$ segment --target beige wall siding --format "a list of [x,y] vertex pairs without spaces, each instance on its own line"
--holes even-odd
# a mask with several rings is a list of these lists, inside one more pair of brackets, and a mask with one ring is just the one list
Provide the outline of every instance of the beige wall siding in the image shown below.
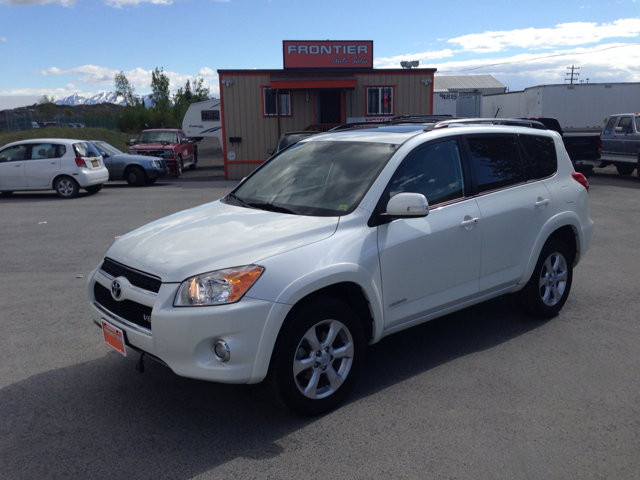
[[[276,117],[263,117],[262,92],[261,87],[270,85],[270,74],[257,72],[253,74],[236,74],[230,73],[220,74],[221,81],[233,80],[232,84],[228,87],[221,82],[224,130],[224,151],[226,156],[232,151],[235,155],[235,161],[226,161],[227,179],[241,179],[255,169],[259,164],[235,163],[242,162],[263,161],[269,158],[268,149],[274,148],[278,139],[278,121]],[[345,112],[347,117],[366,117],[366,97],[365,86],[378,86],[389,85],[395,87],[395,115],[416,114],[429,114],[431,110],[432,94],[431,85],[424,86],[422,79],[433,79],[433,70],[424,70],[420,72],[389,73],[385,72],[356,73],[357,86],[355,90],[346,90],[345,95]],[[290,91],[292,116],[280,118],[281,133],[305,129],[314,122],[314,91],[309,89],[309,101],[306,101],[306,90],[294,90]],[[228,137],[242,137],[240,145],[231,145]]]

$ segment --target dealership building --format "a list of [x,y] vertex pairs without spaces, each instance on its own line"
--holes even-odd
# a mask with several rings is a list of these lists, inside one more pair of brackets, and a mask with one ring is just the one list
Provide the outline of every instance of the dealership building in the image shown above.
[[283,68],[271,70],[218,70],[220,85],[220,99],[225,177],[229,179],[242,179],[270,157],[266,150],[274,148],[281,133],[306,130],[324,131],[343,123],[382,119],[397,115],[433,113],[433,84],[435,69],[423,68],[373,69],[373,41],[283,41]]

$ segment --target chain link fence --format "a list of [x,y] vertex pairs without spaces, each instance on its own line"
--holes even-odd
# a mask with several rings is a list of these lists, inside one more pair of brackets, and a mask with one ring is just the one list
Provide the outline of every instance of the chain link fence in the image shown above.
[[25,130],[36,128],[51,127],[67,127],[80,128],[99,127],[114,130],[118,129],[118,124],[117,120],[106,118],[78,117],[57,117],[53,120],[46,121],[42,120],[37,120],[30,116],[20,116],[5,114],[4,117],[0,116],[0,130],[5,132]]

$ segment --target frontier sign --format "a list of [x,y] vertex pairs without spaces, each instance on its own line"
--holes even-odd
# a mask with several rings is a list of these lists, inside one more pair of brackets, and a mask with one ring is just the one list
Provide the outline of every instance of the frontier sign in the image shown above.
[[342,68],[349,69],[358,68],[373,69],[373,41],[283,41],[284,69],[338,69]]

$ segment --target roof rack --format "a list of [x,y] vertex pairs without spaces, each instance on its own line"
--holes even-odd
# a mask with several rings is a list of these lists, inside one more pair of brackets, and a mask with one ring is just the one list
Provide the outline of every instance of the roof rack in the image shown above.
[[443,128],[447,128],[450,126],[474,124],[479,124],[483,125],[487,124],[494,125],[519,126],[544,130],[548,129],[540,122],[535,120],[529,119],[505,118],[468,118],[466,119],[458,119],[446,120],[438,122],[433,125],[430,125],[425,128],[426,131]]
[[363,122],[354,122],[340,125],[329,130],[331,132],[372,128],[378,128],[380,127],[406,124],[426,124],[435,123],[448,120],[453,120],[459,118],[448,115],[404,115],[400,116],[389,117],[388,119]]

